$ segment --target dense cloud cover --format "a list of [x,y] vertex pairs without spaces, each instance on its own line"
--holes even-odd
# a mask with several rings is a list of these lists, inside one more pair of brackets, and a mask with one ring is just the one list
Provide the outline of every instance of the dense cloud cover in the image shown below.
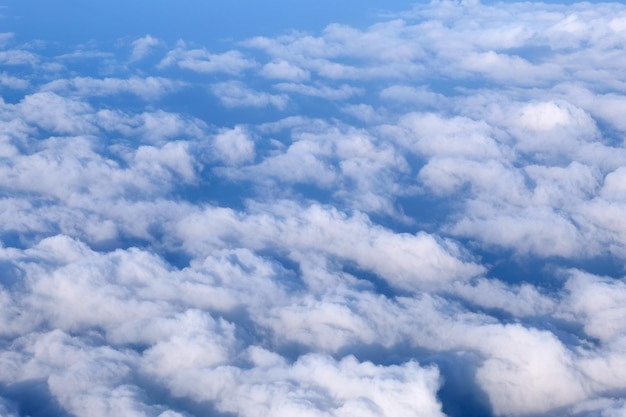
[[[626,414],[626,124],[626,6],[619,4],[482,3],[475,1],[435,1],[405,11],[376,15],[377,23],[365,27],[331,22],[316,32],[286,30],[280,34],[222,40],[213,46],[151,34],[65,45],[12,32],[0,36],[0,416],[314,417],[493,416],[620,416]],[[11,20],[12,8],[6,7],[2,19]]]

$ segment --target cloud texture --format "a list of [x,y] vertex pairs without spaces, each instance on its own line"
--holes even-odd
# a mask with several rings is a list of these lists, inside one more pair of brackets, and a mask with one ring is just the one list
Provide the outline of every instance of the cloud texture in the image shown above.
[[315,33],[293,31],[207,45],[164,39],[157,33],[119,40],[113,48],[93,42],[62,53],[42,40],[20,41],[15,33],[0,34],[0,288],[0,416],[245,416],[558,416],[618,416],[626,413],[626,240],[625,59],[626,7],[617,3],[542,4],[435,1],[400,13],[380,15],[377,23],[362,28],[334,22]]

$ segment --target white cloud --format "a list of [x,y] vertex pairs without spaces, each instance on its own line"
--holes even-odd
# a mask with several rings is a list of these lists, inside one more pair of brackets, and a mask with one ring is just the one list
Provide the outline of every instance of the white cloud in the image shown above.
[[375,109],[371,105],[363,104],[357,104],[355,105],[348,105],[343,107],[342,111],[366,123],[378,123],[384,120],[383,116]]
[[139,38],[132,42],[132,46],[131,59],[130,57],[131,62],[135,62],[141,60],[150,54],[151,50],[155,47],[160,45],[161,41],[147,34],[145,37]]
[[[328,78],[337,79],[365,79],[383,77],[401,77],[414,76],[423,72],[423,65],[412,61],[423,56],[422,49],[418,43],[406,42],[407,37],[413,36],[412,29],[399,20],[371,26],[368,30],[362,31],[343,25],[336,24],[328,26],[320,37],[297,33],[273,39],[261,37],[250,39],[245,45],[264,50],[277,61],[287,63]],[[343,58],[361,60],[371,65],[355,66],[337,62],[338,58]]]
[[[378,366],[349,357],[338,362],[321,354],[304,356],[291,366],[278,355],[252,345],[246,351],[251,365],[239,370],[231,364],[239,347],[234,324],[214,319],[205,311],[191,310],[169,315],[168,310],[179,308],[164,299],[160,302],[149,302],[157,295],[153,291],[174,278],[159,259],[137,250],[123,251],[100,255],[77,242],[61,236],[42,241],[21,263],[33,281],[32,307],[46,311],[47,322],[75,332],[94,326],[105,329],[111,347],[94,345],[60,330],[28,336],[12,347],[17,350],[0,354],[0,362],[12,365],[3,368],[0,377],[3,381],[47,377],[51,393],[64,408],[78,415],[93,413],[105,415],[117,412],[142,412],[146,415],[158,415],[164,407],[145,403],[145,394],[134,375],[138,372],[168,387],[174,395],[214,401],[218,409],[247,415],[265,409],[287,412],[307,398],[319,398],[306,407],[311,412],[333,413],[340,416],[360,411],[376,416],[409,415],[417,410],[433,415],[442,415],[435,395],[439,385],[439,375],[435,368],[421,368],[414,362],[393,366]],[[121,347],[129,343],[149,344],[149,348],[139,354]],[[50,271],[39,271],[35,258],[47,260]],[[239,270],[248,276],[257,274],[246,267]],[[206,273],[212,275],[218,270],[207,264]],[[180,294],[181,300],[198,291],[191,288],[188,295]],[[220,298],[197,297],[210,303]],[[232,273],[224,271],[223,279],[228,280]],[[277,297],[267,298],[267,303],[276,303]],[[161,294],[170,296],[175,293],[167,289]],[[267,391],[267,396],[250,395]],[[192,275],[190,283],[200,281]],[[332,401],[323,397],[332,393]],[[295,389],[284,390],[285,384]],[[368,401],[361,399],[367,393]]]
[[199,140],[209,133],[206,123],[196,118],[186,117],[178,113],[172,113],[161,110],[144,112],[140,114],[128,114],[118,111],[106,109],[101,109],[94,115],[97,125],[106,131],[122,135],[133,140],[138,138],[145,142],[155,144],[161,144],[174,139],[194,139]]
[[[376,366],[370,363],[361,363],[351,357],[338,361],[323,355],[305,355],[291,366],[260,348],[250,349],[250,355],[256,366],[249,370],[237,372],[227,367],[203,370],[199,369],[182,378],[177,376],[168,378],[174,392],[185,395],[190,395],[198,400],[213,400],[220,390],[225,393],[217,401],[218,410],[244,416],[263,415],[287,416],[295,414],[309,416],[327,415],[341,417],[356,415],[371,416],[408,416],[417,413],[436,416],[443,416],[435,396],[439,376],[435,369],[423,369],[415,362],[388,367]],[[205,389],[200,389],[195,385],[189,383],[189,376],[203,382]]]
[[5,46],[14,38],[14,33],[10,32],[2,32],[4,33],[0,33],[0,46],[4,47]]
[[576,270],[571,270],[564,288],[566,295],[562,305],[562,315],[570,319],[582,323],[586,334],[592,337],[608,342],[614,339],[623,337],[626,330],[626,324],[624,320],[626,316],[626,309],[624,305],[626,294],[626,286],[623,281],[609,278],[596,276]]
[[607,174],[604,179],[604,183],[600,191],[600,195],[605,198],[609,200],[613,200],[622,201],[626,199],[626,185],[624,180],[626,180],[626,168],[620,167],[615,170]]
[[39,57],[33,53],[29,51],[25,50],[16,50],[12,50],[0,51],[0,62],[4,65],[18,66],[19,65],[29,65],[33,66],[38,63]]
[[274,85],[278,90],[288,92],[297,93],[309,96],[325,98],[331,100],[345,100],[355,95],[359,95],[363,94],[363,89],[349,86],[344,84],[336,88],[325,86],[319,86],[291,83],[281,83]]
[[543,102],[545,103],[531,103],[524,106],[513,115],[509,128],[512,134],[518,141],[516,148],[523,152],[534,153],[539,158],[549,158],[553,155],[562,155],[571,152],[586,141],[592,141],[600,136],[594,120],[586,112],[568,103]]
[[392,139],[412,151],[430,157],[442,156],[451,157],[463,157],[474,160],[483,160],[501,157],[505,151],[495,138],[497,134],[492,127],[483,122],[463,117],[445,118],[433,113],[421,114],[411,113],[401,117],[399,124],[405,131],[391,130]]
[[164,59],[159,64],[159,68],[166,68],[175,65],[181,68],[201,73],[217,73],[238,74],[248,69],[255,67],[256,63],[252,60],[245,57],[241,52],[234,50],[219,54],[213,54],[205,49],[187,49],[185,43],[179,43],[176,49],[170,51]]
[[504,202],[522,202],[527,196],[528,191],[525,186],[524,178],[521,173],[509,166],[509,164],[498,159],[488,159],[484,161],[477,161],[469,159],[449,157],[441,158],[434,157],[429,160],[419,173],[420,180],[436,194],[452,194],[460,191],[464,186],[469,185],[476,194],[483,195],[489,200],[489,195],[496,197]]
[[127,93],[136,95],[147,100],[155,99],[159,98],[165,94],[176,91],[185,84],[160,77],[147,77],[145,78],[133,77],[127,79],[113,78],[98,79],[87,77],[76,77],[71,79],[66,79],[56,80],[46,84],[40,89],[43,91],[50,91],[74,94],[80,97],[91,96],[103,96]]
[[[222,174],[235,179],[247,179],[265,187],[276,190],[275,185],[280,181],[283,185],[282,190],[286,191],[284,185],[310,184],[333,192],[334,197],[341,199],[354,208],[369,212],[390,214],[400,216],[391,203],[392,196],[410,194],[405,187],[398,187],[394,179],[406,176],[409,170],[407,162],[390,144],[373,136],[370,132],[341,124],[333,124],[318,120],[288,118],[273,125],[272,131],[285,132],[290,134],[292,142],[287,146],[282,143],[255,165],[247,166],[239,169],[221,170]],[[270,128],[266,126],[261,132]]]
[[548,167],[537,165],[530,165],[525,168],[525,172],[531,181],[535,183],[532,200],[535,204],[561,208],[565,208],[575,206],[578,202],[587,200],[593,198],[598,192],[602,178],[598,169],[577,162],[573,162],[565,167]]
[[488,328],[476,335],[486,337],[485,346],[490,356],[479,369],[476,377],[482,388],[487,391],[494,413],[498,415],[539,413],[574,404],[585,399],[588,393],[584,378],[575,369],[573,356],[556,338],[552,333],[526,329],[520,326],[511,325],[504,328],[501,335],[495,337],[491,336]]
[[91,121],[93,109],[86,103],[65,98],[51,92],[41,92],[24,97],[21,102],[17,105],[17,110],[25,121],[32,123],[41,128],[57,134],[71,134],[76,135],[95,132],[95,127]]
[[380,97],[384,100],[394,101],[402,103],[416,104],[427,108],[430,107],[437,107],[442,106],[445,102],[446,98],[441,94],[434,93],[423,87],[418,88],[407,85],[393,85],[395,86],[388,87],[380,91]]
[[254,142],[250,137],[248,132],[241,126],[237,126],[233,129],[227,130],[222,130],[214,139],[214,146],[219,159],[230,165],[236,165],[241,163],[248,162],[254,158],[255,152],[255,146]]
[[623,400],[610,398],[599,398],[581,403],[572,409],[572,413],[575,415],[586,416],[591,416],[596,415],[604,417],[618,417],[623,414],[626,408],[626,405]]
[[28,87],[29,83],[27,80],[17,77],[12,76],[6,73],[0,73],[0,85],[15,89],[24,89]]
[[453,290],[456,294],[473,303],[484,308],[499,309],[510,313],[516,316],[546,316],[551,314],[555,311],[556,305],[555,300],[548,296],[543,294],[533,285],[525,283],[518,286],[508,285],[504,282],[492,279],[481,278],[472,282],[459,282],[454,284]]
[[43,141],[39,152],[15,157],[12,164],[0,168],[3,174],[2,186],[15,191],[34,192],[47,196],[59,198],[64,201],[81,196],[92,196],[96,198],[108,198],[115,195],[143,195],[161,192],[176,178],[185,182],[192,182],[195,178],[194,158],[190,155],[187,145],[182,142],[170,142],[161,147],[143,146],[124,155],[129,168],[124,168],[116,161],[99,155],[91,142],[85,136],[61,139],[53,138]]
[[560,66],[553,64],[534,65],[528,61],[520,57],[497,53],[493,51],[482,52],[470,54],[464,58],[460,63],[459,69],[472,71],[499,82],[510,84],[527,84],[531,85],[542,84],[559,79],[562,75]]
[[551,331],[528,328],[519,324],[501,324],[487,316],[460,310],[453,305],[436,298],[425,296],[420,299],[405,299],[400,301],[406,310],[406,324],[398,326],[408,333],[413,344],[438,351],[454,350],[459,349],[467,354],[467,360],[476,365],[476,381],[488,397],[494,415],[511,415],[542,414],[577,404],[593,395],[593,389],[589,386],[587,377],[583,373],[584,363],[578,351],[569,349]]
[[[423,286],[433,286],[450,281],[466,279],[484,272],[481,266],[465,260],[459,247],[453,241],[439,240],[427,233],[407,234],[397,234],[387,229],[372,224],[366,216],[359,214],[349,217],[335,209],[314,205],[305,208],[286,202],[276,205],[263,208],[259,213],[239,219],[235,212],[218,209],[210,209],[180,220],[177,226],[177,232],[187,248],[198,256],[226,239],[254,237],[246,240],[245,244],[256,249],[277,248],[285,247],[289,252],[318,253],[356,263],[358,267],[376,273],[395,287],[412,291]],[[268,217],[267,210],[275,214],[276,218]]]
[[273,79],[280,79],[294,81],[307,81],[310,77],[310,73],[284,60],[279,60],[270,62],[264,65],[259,73],[265,77]]
[[60,69],[59,65],[63,65],[65,61],[100,60],[111,63],[115,56],[115,54],[108,52],[103,52],[96,49],[89,49],[82,47],[78,47],[75,51],[59,55],[55,58],[58,60],[61,60],[61,62],[52,63],[53,68]]
[[229,82],[218,83],[211,86],[212,93],[227,107],[262,107],[273,106],[280,110],[284,109],[288,102],[288,98],[285,94],[278,95],[252,90],[240,82],[234,81],[227,81]]
[[157,179],[161,177],[168,178],[172,173],[178,176],[185,183],[189,183],[194,181],[196,177],[195,168],[195,162],[193,157],[190,153],[187,142],[178,142],[170,142],[159,148],[152,146],[142,146],[137,149],[133,158],[134,160],[133,169],[139,171],[146,171],[146,178]]
[[622,131],[626,130],[626,124],[619,116],[626,106],[626,102],[622,94],[610,93],[603,94],[580,86],[566,84],[559,86],[557,91],[567,99],[572,101],[595,117],[601,120],[609,123],[614,127]]
[[485,245],[511,249],[521,254],[544,257],[560,256],[570,258],[586,256],[590,253],[597,253],[599,249],[596,244],[586,242],[584,236],[572,220],[548,207],[520,208],[512,208],[507,212],[500,213],[488,205],[476,203],[471,205],[466,217],[453,226],[451,230],[453,234],[480,239]]

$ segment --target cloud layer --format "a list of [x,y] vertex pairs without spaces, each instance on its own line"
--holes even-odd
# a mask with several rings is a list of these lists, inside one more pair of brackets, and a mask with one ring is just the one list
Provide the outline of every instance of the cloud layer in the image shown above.
[[626,277],[626,182],[624,53],[626,8],[620,4],[482,3],[438,1],[400,13],[380,15],[378,23],[361,28],[333,22],[314,34],[294,31],[208,45],[162,39],[157,32],[106,44],[66,45],[61,53],[45,40],[19,40],[19,34],[0,34],[0,192],[0,416],[388,416],[535,415],[618,416],[626,412]]

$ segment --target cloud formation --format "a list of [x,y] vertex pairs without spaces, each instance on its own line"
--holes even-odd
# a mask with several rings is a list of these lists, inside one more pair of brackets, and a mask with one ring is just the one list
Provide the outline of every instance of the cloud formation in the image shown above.
[[22,35],[0,34],[0,90],[0,272],[0,416],[338,416],[617,416],[625,413],[626,223],[623,55],[626,7],[617,3],[548,4],[531,2],[492,5],[466,1],[429,3],[404,12],[384,15],[367,28],[332,22],[317,32],[294,31],[204,45],[186,40],[170,42],[160,33],[118,40],[114,48],[102,42],[65,46],[61,53],[52,44],[15,41]]
[[254,61],[245,58],[241,52],[233,50],[220,54],[213,54],[205,49],[187,49],[187,45],[183,42],[179,42],[176,48],[167,53],[166,57],[162,59],[158,67],[165,68],[175,65],[183,69],[201,73],[217,73],[221,72],[231,74],[237,74],[244,70],[254,67],[255,65]]
[[68,93],[72,93],[80,97],[116,95],[123,93],[129,93],[138,96],[147,100],[158,98],[167,93],[180,89],[182,83],[159,77],[148,77],[143,79],[136,77],[125,79],[110,78],[98,79],[87,77],[77,77],[72,79],[66,80],[61,79],[53,81],[42,86],[42,91],[51,91]]
[[151,51],[154,47],[158,46],[162,43],[159,40],[147,34],[145,37],[139,38],[132,42],[132,49],[130,61],[134,62],[139,61],[149,55]]

